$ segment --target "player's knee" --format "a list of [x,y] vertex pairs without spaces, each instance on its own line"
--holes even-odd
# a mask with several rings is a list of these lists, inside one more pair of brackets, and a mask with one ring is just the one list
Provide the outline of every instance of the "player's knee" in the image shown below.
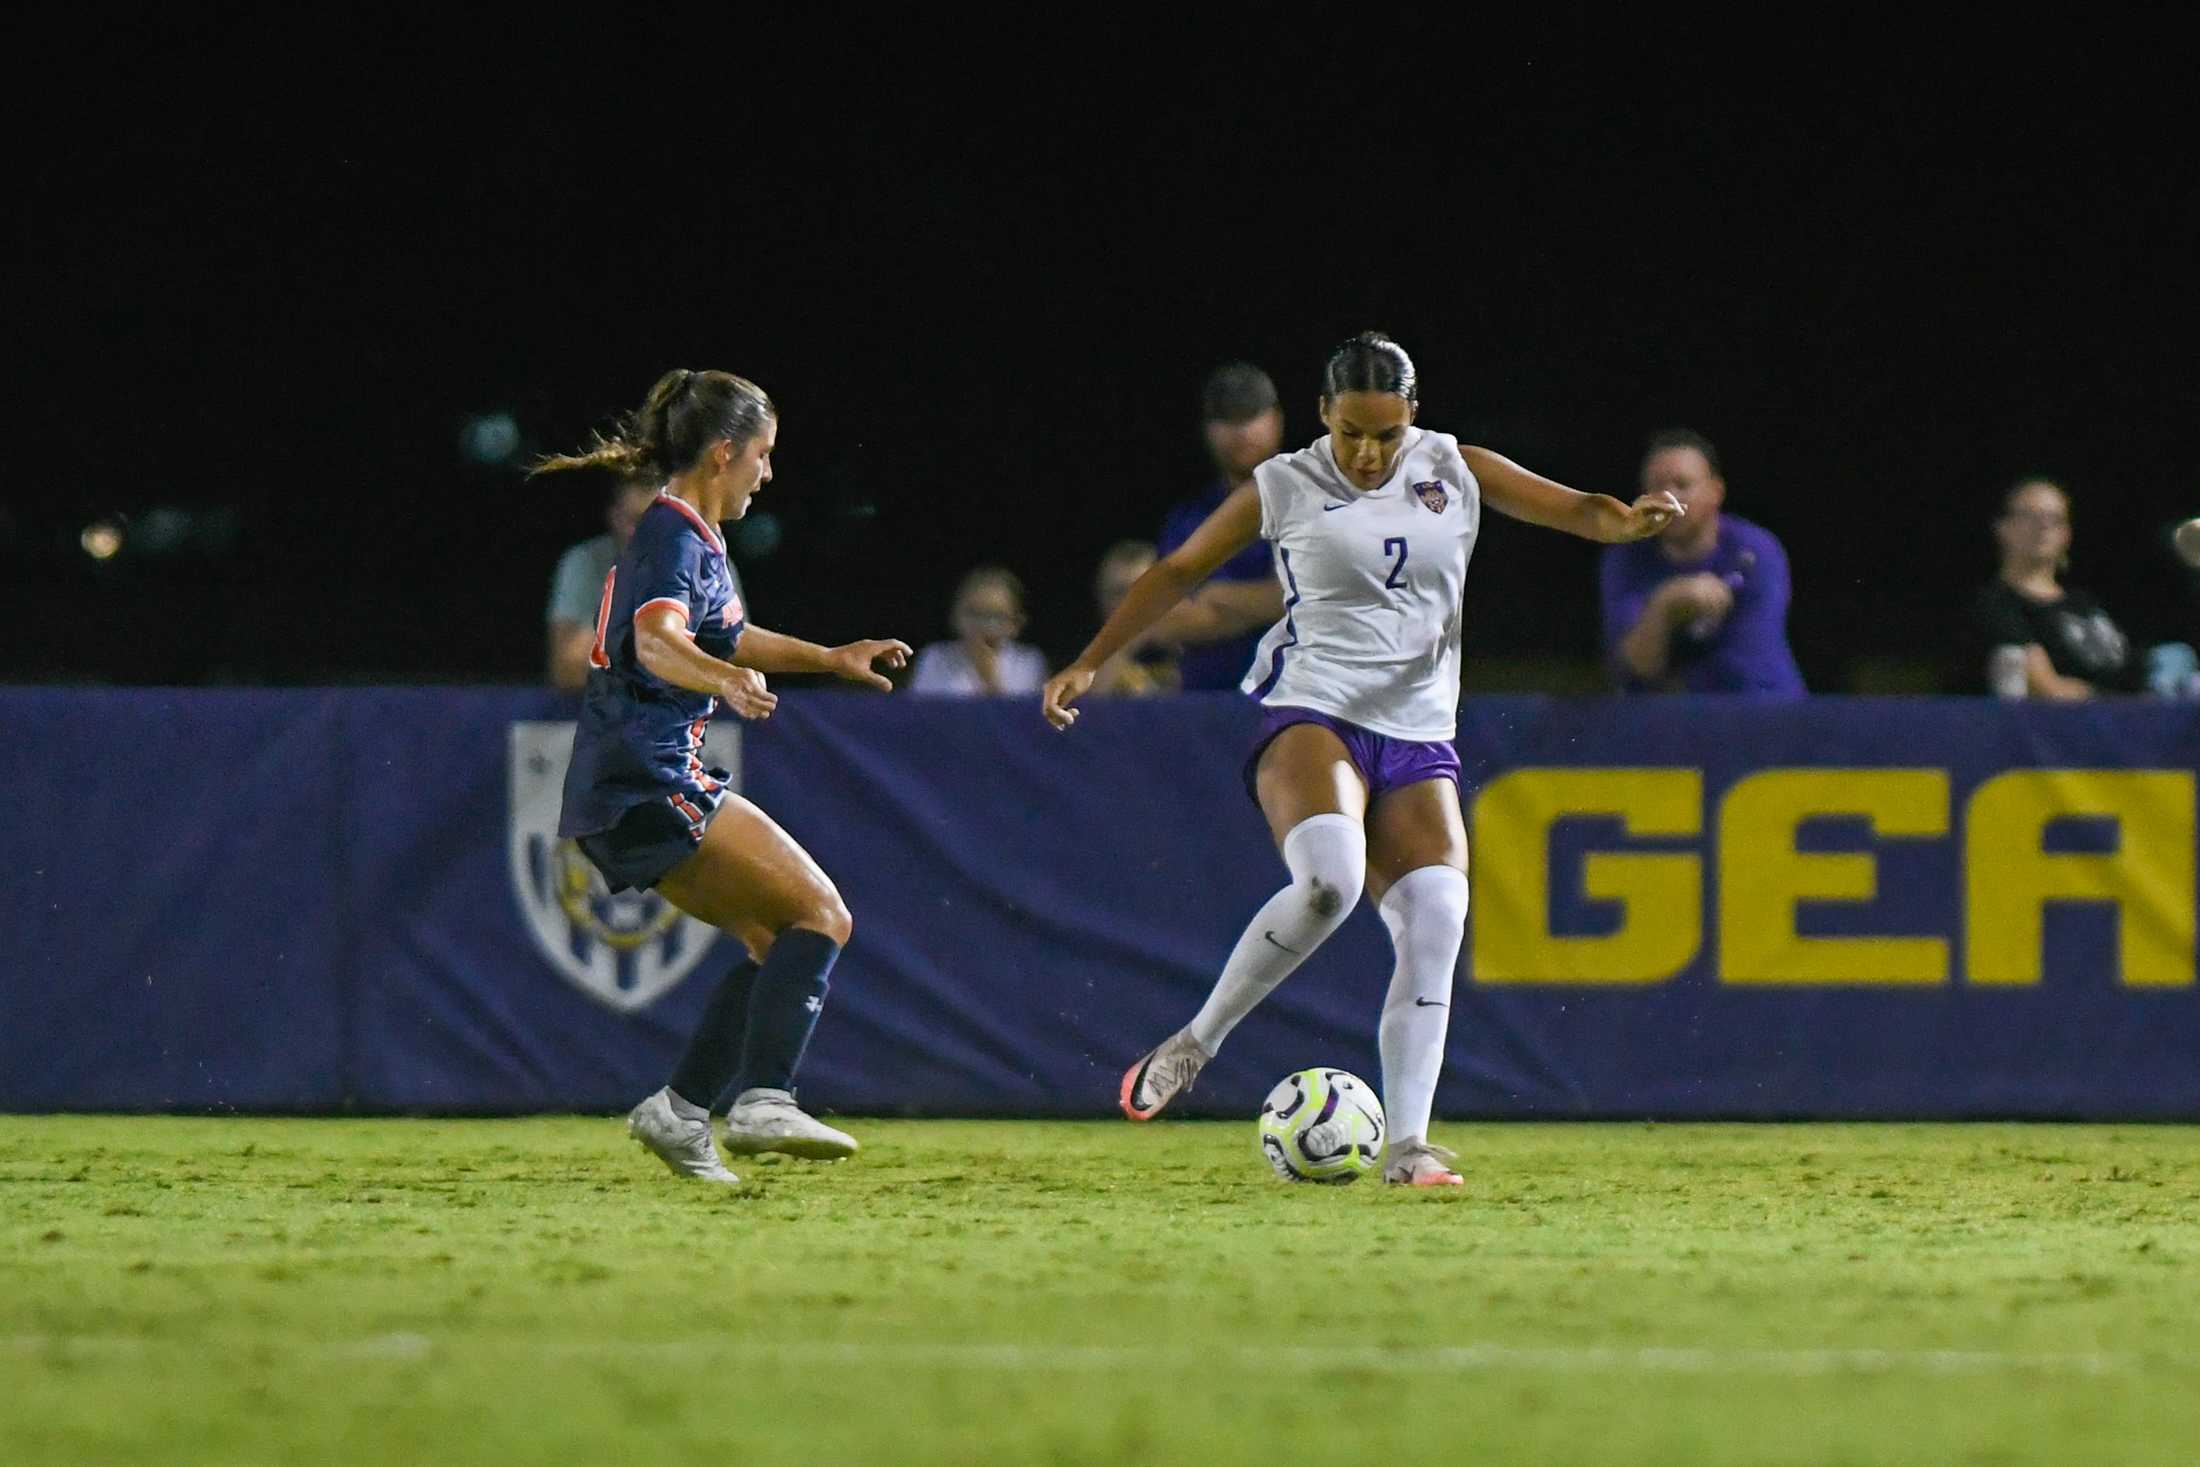
[[810,910],[794,924],[819,932],[839,946],[846,946],[852,937],[853,917],[835,889],[827,888],[813,902]]
[[1328,929],[1342,922],[1360,899],[1366,879],[1366,838],[1357,822],[1340,815],[1321,815],[1310,818],[1294,828],[1284,840],[1284,856],[1293,878],[1293,884],[1308,917]]
[[1305,897],[1308,908],[1316,917],[1326,920],[1338,918],[1348,909],[1347,895],[1342,884],[1319,875],[1312,875],[1307,878]]
[[1390,887],[1379,904],[1379,913],[1396,941],[1449,941],[1456,944],[1462,936],[1469,905],[1469,887],[1464,873],[1454,866],[1434,865],[1413,870]]
[[1295,883],[1310,915],[1322,923],[1332,925],[1341,922],[1357,904],[1363,891],[1365,876],[1364,866],[1343,861],[1318,865],[1300,874]]

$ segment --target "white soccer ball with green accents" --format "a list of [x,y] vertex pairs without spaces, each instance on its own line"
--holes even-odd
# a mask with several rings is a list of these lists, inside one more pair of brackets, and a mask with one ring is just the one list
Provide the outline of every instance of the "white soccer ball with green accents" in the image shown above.
[[1312,1068],[1289,1075],[1271,1090],[1258,1117],[1258,1145],[1277,1174],[1286,1180],[1338,1184],[1352,1182],[1381,1163],[1386,1134],[1384,1111],[1373,1089],[1352,1074],[1335,1068]]

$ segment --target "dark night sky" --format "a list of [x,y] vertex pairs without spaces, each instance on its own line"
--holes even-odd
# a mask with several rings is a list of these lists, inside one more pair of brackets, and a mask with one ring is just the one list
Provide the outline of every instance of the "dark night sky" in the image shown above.
[[[1233,356],[1265,363],[1285,391],[1291,446],[1315,436],[1314,376],[1330,343],[1369,324],[1397,334],[1423,369],[1424,419],[1578,486],[1628,494],[1645,432],[1685,422],[1725,449],[1731,504],[1787,540],[1798,586],[1792,631],[1814,685],[1838,689],[1852,657],[1929,652],[1990,566],[1985,525],[2008,478],[2035,465],[2067,477],[2078,497],[2077,579],[2138,633],[2200,632],[2158,535],[2170,519],[2198,512],[2200,127],[2184,51],[2144,34],[2033,37],[2034,56],[1987,60],[1984,37],[1801,39],[1738,59],[1676,32],[1443,38],[1396,31],[1265,42],[1166,35],[1128,22],[1079,34],[930,30],[911,12],[848,12],[839,35],[748,26],[639,49],[605,33],[456,35],[389,18],[331,35],[296,17],[169,21],[166,32],[70,39],[47,54],[83,105],[34,120],[16,298],[32,403],[0,533],[14,615],[7,676],[160,680],[528,679],[539,663],[541,600],[556,552],[598,523],[596,487],[469,467],[456,447],[467,414],[511,410],[532,449],[570,446],[670,365],[729,367],[764,382],[784,407],[777,480],[758,503],[784,520],[780,553],[743,565],[759,621],[818,638],[940,635],[949,587],[975,561],[1005,560],[1033,587],[1034,638],[1064,657],[1086,633],[1092,558],[1201,482],[1193,399],[1205,369]],[[1471,655],[1593,654],[1593,549],[1493,518],[1469,582]],[[236,505],[243,532],[229,556],[89,564],[74,536],[96,514]]]

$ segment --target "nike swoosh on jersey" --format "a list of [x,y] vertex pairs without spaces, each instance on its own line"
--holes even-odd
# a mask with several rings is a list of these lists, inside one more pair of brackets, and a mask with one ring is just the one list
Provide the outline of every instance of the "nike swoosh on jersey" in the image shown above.
[[1343,503],[1324,504],[1323,508],[1324,512],[1331,512],[1351,507],[1356,501],[1350,501]]

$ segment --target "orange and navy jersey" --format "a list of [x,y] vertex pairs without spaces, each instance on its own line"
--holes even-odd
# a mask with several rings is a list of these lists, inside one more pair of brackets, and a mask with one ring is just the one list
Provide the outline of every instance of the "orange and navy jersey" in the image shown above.
[[706,768],[700,759],[704,729],[717,707],[717,698],[670,685],[640,665],[635,655],[634,620],[653,608],[674,610],[701,651],[729,661],[745,625],[745,614],[719,531],[687,502],[662,493],[643,516],[603,588],[588,680],[565,788],[560,835],[577,836],[609,829],[630,807],[668,797],[700,814],[716,808],[725,772]]

